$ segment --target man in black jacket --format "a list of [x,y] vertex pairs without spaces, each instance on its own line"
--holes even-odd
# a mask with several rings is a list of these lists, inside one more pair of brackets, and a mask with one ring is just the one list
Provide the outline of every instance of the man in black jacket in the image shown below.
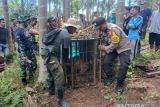
[[48,73],[50,74],[48,76],[49,80],[48,82],[49,86],[49,95],[54,95],[55,93],[57,98],[58,104],[61,107],[69,107],[69,104],[63,100],[64,88],[65,78],[63,69],[60,63],[60,59],[62,58],[62,45],[64,49],[65,49],[69,48],[70,44],[71,33],[72,35],[80,25],[77,25],[77,21],[74,19],[68,19],[67,23],[66,24],[65,28],[61,29],[55,27],[54,20],[53,18],[48,18],[48,23],[49,27],[47,31],[44,35],[42,39],[43,44],[44,42],[46,54],[45,61],[45,62],[47,69]]
[[5,21],[3,17],[1,17],[0,20],[0,52],[1,50],[6,58],[9,56],[9,50],[7,41],[8,33],[8,29],[5,28]]

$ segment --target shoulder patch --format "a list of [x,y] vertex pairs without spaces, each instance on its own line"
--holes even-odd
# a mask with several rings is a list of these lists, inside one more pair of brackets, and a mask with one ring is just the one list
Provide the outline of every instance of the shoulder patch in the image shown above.
[[116,34],[113,30],[111,40],[113,44],[118,44],[120,41],[120,37],[117,35]]

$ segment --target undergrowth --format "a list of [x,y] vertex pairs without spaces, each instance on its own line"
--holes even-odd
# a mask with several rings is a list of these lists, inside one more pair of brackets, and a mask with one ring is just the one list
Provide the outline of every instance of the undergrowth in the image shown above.
[[3,73],[3,74],[0,75],[0,107],[2,106],[3,107],[23,107],[24,98],[26,97],[26,93],[24,88],[21,83],[19,77],[19,67],[18,63],[17,58],[18,57],[14,56],[14,62],[6,67],[6,69]]
[[150,60],[160,59],[160,51],[155,52],[153,51],[147,51],[141,54],[133,61],[133,65],[138,64],[146,64],[144,63]]

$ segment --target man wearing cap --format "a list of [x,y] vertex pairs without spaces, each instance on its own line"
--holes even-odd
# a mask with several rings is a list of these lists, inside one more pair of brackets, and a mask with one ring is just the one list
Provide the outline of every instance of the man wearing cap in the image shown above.
[[127,26],[131,18],[131,14],[130,13],[131,7],[125,7],[125,13],[123,23],[123,30],[128,37],[129,28],[128,30],[127,27]]
[[137,56],[139,52],[137,51],[140,51],[138,47],[139,47],[140,43],[140,34],[142,29],[143,19],[139,14],[140,10],[140,7],[138,6],[134,6],[133,8],[132,6],[131,13],[132,17],[129,22],[127,26],[128,31],[129,29],[128,37],[131,43],[131,60],[134,60]]
[[[33,16],[32,17],[31,15],[30,20],[28,27],[26,28],[29,33],[31,38],[31,42],[33,43],[33,50],[36,51],[34,52],[38,54],[39,53],[39,49],[38,42],[36,40],[36,35],[39,35],[39,32],[34,29],[35,25],[36,27],[37,22],[37,18]],[[36,60],[33,61],[36,63]]]
[[86,19],[85,21],[85,16],[83,14],[79,14],[80,20],[79,19],[78,23],[81,27],[81,29],[83,29],[87,27],[88,25]]
[[8,29],[5,28],[5,21],[3,17],[0,17],[0,51],[2,51],[5,58],[7,59],[9,55],[9,48],[8,47],[7,38],[9,34],[8,33]]
[[[58,103],[60,106],[61,107],[68,107],[69,105],[63,99],[64,89],[64,85],[65,81],[64,72],[60,63],[61,60],[63,56],[62,50],[66,52],[64,53],[68,53],[67,54],[66,56],[70,53],[66,51],[69,49],[70,43],[71,34],[73,34],[79,26],[78,27],[77,23],[75,19],[68,19],[67,24],[66,22],[65,28],[61,29],[54,27],[56,26],[56,22],[51,22],[54,21],[53,18],[48,17],[48,23],[49,27],[47,31],[45,33],[42,39],[43,44],[44,42],[45,48],[46,53],[45,58],[44,58],[48,73],[49,73],[48,78],[49,76],[49,82],[48,80],[49,88],[49,95],[53,95],[56,94],[58,102]],[[46,38],[49,37],[49,39]],[[51,40],[53,41],[50,41]]]
[[12,18],[11,21],[12,23],[10,27],[11,31],[13,41],[14,39],[14,31],[15,31],[17,27],[17,23],[15,18]]
[[28,18],[24,16],[19,16],[17,20],[17,21],[19,25],[15,31],[14,33],[15,35],[15,40],[18,45],[18,49],[17,49],[19,54],[20,64],[20,74],[21,80],[24,86],[27,85],[27,70],[29,70],[29,80],[30,78],[30,73],[32,76],[32,72],[34,68],[32,67],[35,67],[34,62],[33,64],[32,59],[34,55],[33,56],[33,51],[31,47],[32,47],[32,42],[30,41],[30,37],[28,36],[26,32],[27,32],[25,28],[27,27],[27,24]]
[[140,15],[142,16],[143,20],[142,29],[141,34],[141,38],[142,40],[145,39],[147,27],[148,27],[148,23],[150,19],[150,18],[152,15],[152,9],[148,7],[147,6],[147,0],[140,0],[140,9],[141,7]]
[[13,43],[16,51],[16,45],[17,45],[15,41],[14,40],[15,39],[14,36],[15,38],[14,33],[17,27],[17,22],[15,18],[12,18],[11,21],[11,26],[10,26],[12,38],[13,40]]
[[57,28],[58,27],[58,23],[56,18],[52,16],[49,16],[47,20],[48,24],[48,28],[55,28],[56,27]]
[[112,84],[113,80],[113,75],[112,66],[114,61],[118,56],[120,60],[120,66],[118,75],[117,80],[116,91],[122,93],[124,88],[123,87],[126,76],[127,71],[130,64],[130,40],[129,42],[128,38],[122,29],[116,25],[115,25],[111,23],[106,23],[105,18],[103,17],[99,17],[92,23],[94,24],[96,29],[98,29],[104,33],[108,39],[107,40],[107,45],[105,44],[100,44],[98,49],[106,53],[104,57],[104,70],[106,74],[107,77],[104,82],[104,85],[108,86]]
[[108,17],[107,20],[108,23],[116,24],[116,12],[117,11],[113,10],[111,16]]
[[35,35],[39,35],[39,32],[33,29],[33,28],[37,23],[37,18],[32,16],[29,17],[25,16],[28,20],[29,22],[28,21],[28,26],[25,28],[26,32],[26,36],[28,36],[31,43],[31,48],[32,48],[29,52],[28,54],[33,56],[29,59],[33,62],[30,64],[29,65],[30,71],[31,73],[32,72],[31,74],[30,72],[30,79],[31,77],[32,79],[33,75],[33,71],[35,71],[37,67],[37,63],[36,56],[35,57],[36,49],[37,51],[39,47],[37,46],[35,45],[37,45],[35,39]]

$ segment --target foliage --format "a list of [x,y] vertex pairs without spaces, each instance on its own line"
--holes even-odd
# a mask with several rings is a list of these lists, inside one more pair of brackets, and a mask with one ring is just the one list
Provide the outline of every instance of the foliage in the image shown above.
[[148,6],[154,8],[158,8],[155,6],[156,2],[160,1],[158,0],[148,0],[147,3],[148,1]]
[[26,93],[23,87],[20,82],[18,72],[19,68],[18,70],[18,63],[16,57],[14,57],[14,61],[13,65],[9,65],[10,67],[5,70],[3,75],[0,76],[0,106],[7,107],[22,107],[23,105],[23,99],[25,98],[26,94]]
[[143,64],[147,61],[153,59],[153,60],[156,59],[160,59],[160,51],[155,52],[153,51],[147,51],[145,52],[141,55],[140,55],[134,60],[133,65],[138,64]]
[[78,17],[78,12],[80,9],[80,1],[78,0],[72,0],[71,5],[71,16],[76,17]]
[[[12,19],[12,17],[16,18],[20,15],[22,14],[21,11],[21,0],[9,0],[8,4],[9,2],[9,14]],[[37,16],[38,12],[38,7],[35,0],[25,0],[24,5],[24,14],[28,16],[30,15],[35,16]]]

